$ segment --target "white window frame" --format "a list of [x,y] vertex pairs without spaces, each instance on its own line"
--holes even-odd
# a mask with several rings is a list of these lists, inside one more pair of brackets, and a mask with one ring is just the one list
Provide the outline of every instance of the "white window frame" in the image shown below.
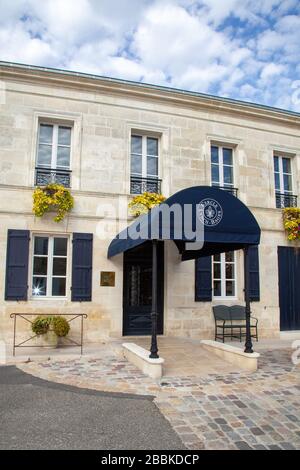
[[[133,173],[130,166],[130,175],[133,176],[140,177],[145,179],[150,178],[155,179],[159,179],[159,165],[160,143],[160,139],[158,136],[149,134],[141,134],[136,132],[132,132],[130,137],[138,137],[142,138],[142,174]],[[149,138],[156,139],[157,141],[158,155],[148,155],[152,158],[157,158],[157,166],[158,170],[157,175],[148,174],[147,169],[147,156],[148,158],[147,149],[147,139]],[[130,165],[131,165],[132,161],[131,142],[130,140]],[[139,154],[134,154],[137,155]]]
[[[69,124],[65,124],[64,122],[56,123],[48,121],[43,120],[38,122],[38,128],[37,150],[36,155],[36,166],[39,168],[43,168],[55,170],[59,169],[66,170],[70,170],[71,166],[72,141],[73,135],[73,126]],[[51,162],[50,166],[42,164],[38,162],[40,138],[40,129],[41,125],[49,126],[53,126],[52,144],[41,144],[51,146]],[[66,147],[70,149],[69,156],[69,166],[64,166],[60,165],[58,168],[57,163],[57,158],[58,146],[62,147]],[[58,131],[59,127],[65,127],[71,129],[70,145],[64,145],[58,144]]]
[[[235,177],[234,166],[234,149],[232,146],[228,145],[222,145],[214,144],[212,141],[210,144],[210,168],[211,186],[216,186],[223,187],[234,188]],[[230,149],[232,152],[232,165],[228,165],[223,163],[223,149]],[[224,166],[233,168],[232,169],[232,183],[224,183]],[[218,166],[219,168],[219,182],[213,182],[212,179],[212,166]],[[218,164],[212,162],[212,147],[218,147],[219,162]]]
[[[30,296],[31,300],[65,300],[69,297],[68,293],[70,289],[69,275],[70,269],[70,236],[66,234],[57,234],[37,233],[33,233],[32,236],[32,244],[31,267],[30,272],[31,276],[30,287]],[[48,255],[38,255],[36,256],[44,257],[48,257],[47,270],[47,275],[34,275],[34,259],[35,255],[34,250],[34,241],[36,237],[43,237],[48,238]],[[67,239],[67,256],[56,256],[61,258],[66,258],[66,276],[53,276],[53,259],[55,256],[53,256],[54,238],[63,238]],[[51,294],[52,290],[52,281],[53,277],[58,278],[66,278],[66,289],[65,296],[55,296]],[[33,295],[33,277],[43,277],[47,278],[47,288],[46,295]]]
[[[214,279],[214,256],[212,256],[212,284],[213,300],[233,300],[237,299],[237,258],[236,253],[237,252],[233,251],[233,262],[226,262],[226,253],[220,253],[220,260],[219,264],[221,265],[221,279]],[[231,296],[226,295],[226,281],[233,281],[235,288],[235,295]],[[231,279],[226,279],[226,264],[234,264],[234,277]],[[221,296],[214,296],[214,280],[221,280]]]
[[[293,179],[292,162],[292,158],[288,156],[284,155],[281,155],[277,153],[274,153],[273,157],[274,173],[274,179],[275,193],[285,194],[289,195],[293,194]],[[289,175],[291,178],[291,189],[289,190],[285,190],[284,187],[284,175]],[[288,159],[290,163],[290,173],[285,173],[283,170],[283,158]],[[279,173],[279,183],[280,187],[278,191],[276,188],[275,183],[275,174]],[[278,158],[278,164],[279,172],[275,171],[275,157]]]

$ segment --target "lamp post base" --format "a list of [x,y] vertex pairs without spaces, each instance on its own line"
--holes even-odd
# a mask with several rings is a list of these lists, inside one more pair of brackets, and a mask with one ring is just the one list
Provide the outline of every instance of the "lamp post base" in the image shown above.
[[151,342],[150,353],[149,358],[154,359],[158,359],[159,357],[158,353],[157,336],[157,314],[158,313],[154,312],[151,314],[152,322],[152,331]]

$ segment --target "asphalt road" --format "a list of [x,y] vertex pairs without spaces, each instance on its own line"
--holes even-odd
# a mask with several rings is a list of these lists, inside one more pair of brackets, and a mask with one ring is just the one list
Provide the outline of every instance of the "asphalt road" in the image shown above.
[[2,366],[0,372],[0,449],[85,449],[108,450],[124,449],[133,450],[157,450],[162,449],[171,450],[184,449],[183,445],[175,432],[154,404],[151,397],[139,397],[132,395],[114,394],[94,391],[53,383],[36,378],[21,371],[14,366]]

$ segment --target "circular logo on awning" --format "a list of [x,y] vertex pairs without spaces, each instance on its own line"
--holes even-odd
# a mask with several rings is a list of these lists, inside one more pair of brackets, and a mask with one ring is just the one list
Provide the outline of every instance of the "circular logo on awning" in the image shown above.
[[221,221],[223,216],[223,211],[221,206],[216,200],[209,198],[200,201],[197,210],[197,214],[201,222],[206,226],[214,226],[218,225]]

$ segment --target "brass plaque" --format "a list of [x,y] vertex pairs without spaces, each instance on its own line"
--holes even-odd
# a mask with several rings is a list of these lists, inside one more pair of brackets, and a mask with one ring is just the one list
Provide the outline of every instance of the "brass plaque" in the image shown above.
[[100,285],[103,286],[107,286],[114,287],[115,285],[115,272],[107,271],[101,271],[100,280]]

